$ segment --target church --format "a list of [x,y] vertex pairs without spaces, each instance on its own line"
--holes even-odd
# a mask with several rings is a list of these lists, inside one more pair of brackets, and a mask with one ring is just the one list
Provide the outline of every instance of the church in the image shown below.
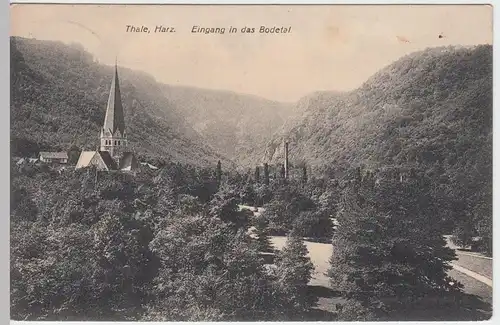
[[110,171],[132,171],[138,168],[138,162],[133,152],[128,150],[128,142],[125,127],[124,112],[121,99],[119,81],[117,68],[117,64],[115,63],[114,75],[112,81],[105,116],[104,123],[99,135],[100,147],[98,151],[82,151],[76,165],[76,169],[87,167],[94,166],[99,170]]

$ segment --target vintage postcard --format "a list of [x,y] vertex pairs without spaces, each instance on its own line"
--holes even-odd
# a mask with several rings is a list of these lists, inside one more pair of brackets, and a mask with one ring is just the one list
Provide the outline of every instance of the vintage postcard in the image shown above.
[[11,172],[10,239],[10,319],[34,321],[452,321],[489,320],[492,314],[492,156],[493,50],[492,5],[111,5],[15,4],[10,6],[10,78],[11,82],[10,123]]

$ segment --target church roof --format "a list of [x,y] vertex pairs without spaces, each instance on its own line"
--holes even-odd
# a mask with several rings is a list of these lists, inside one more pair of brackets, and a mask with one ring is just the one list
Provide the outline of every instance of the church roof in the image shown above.
[[76,168],[81,168],[89,166],[91,161],[94,156],[96,152],[94,151],[82,151],[78,160],[77,165],[76,163]]
[[137,160],[133,152],[124,152],[123,155],[120,160],[120,164],[119,169],[122,170],[136,169],[138,164],[137,161]]
[[109,152],[105,151],[83,151],[80,155],[79,159],[76,165],[76,169],[92,166],[96,166],[108,170],[116,170],[116,162],[112,158]]
[[108,151],[98,151],[102,159],[110,171],[111,170],[116,170],[117,168],[116,163]]
[[114,75],[112,81],[108,100],[103,128],[106,131],[110,130],[114,134],[118,129],[123,136],[125,129],[124,115],[122,103],[117,68],[115,63],[115,68]]

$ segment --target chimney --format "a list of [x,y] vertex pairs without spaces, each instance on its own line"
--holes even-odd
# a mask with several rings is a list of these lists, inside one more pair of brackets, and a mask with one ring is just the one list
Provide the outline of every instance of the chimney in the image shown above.
[[284,149],[285,159],[284,163],[285,175],[284,174],[285,179],[288,179],[289,173],[289,166],[288,149],[288,142],[285,142],[284,145]]

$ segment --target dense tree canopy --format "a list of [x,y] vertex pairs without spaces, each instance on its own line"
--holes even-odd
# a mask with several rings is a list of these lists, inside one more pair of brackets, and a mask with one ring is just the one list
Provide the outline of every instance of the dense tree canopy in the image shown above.
[[333,287],[343,292],[347,298],[360,302],[362,307],[359,311],[371,313],[377,318],[385,317],[392,312],[413,306],[420,300],[432,296],[440,296],[447,292],[457,292],[461,287],[446,274],[450,267],[448,262],[456,258],[454,251],[446,246],[439,220],[434,217],[435,205],[430,185],[430,179],[415,171],[401,180],[400,170],[382,170],[373,174],[369,173],[363,177],[356,173],[345,185],[346,189],[337,213],[339,224],[333,243],[334,248],[329,273]]
[[[133,174],[100,172],[94,169],[56,171],[51,166],[27,163],[23,165],[12,165],[11,245],[11,314],[14,319],[39,320],[244,320],[271,319],[284,320],[307,311],[313,304],[302,304],[300,295],[289,296],[289,292],[303,292],[308,279],[298,282],[285,264],[277,268],[282,272],[290,272],[291,276],[283,280],[270,270],[260,255],[262,251],[250,236],[251,214],[237,206],[243,203],[238,191],[245,186],[244,177],[225,173],[217,189],[214,170],[170,163],[155,171],[145,168]],[[296,258],[293,252],[285,255],[287,259],[299,258],[303,251],[298,251]],[[292,306],[299,304],[302,309],[294,312]],[[305,264],[309,259],[302,256]]]

